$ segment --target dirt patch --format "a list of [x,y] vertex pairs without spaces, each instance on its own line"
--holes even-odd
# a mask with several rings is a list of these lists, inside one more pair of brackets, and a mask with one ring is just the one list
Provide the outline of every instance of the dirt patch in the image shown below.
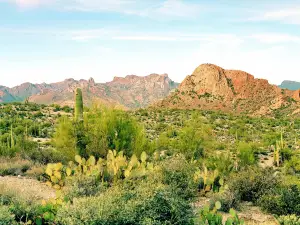
[[30,199],[40,200],[44,199],[46,200],[51,198],[55,198],[55,190],[40,182],[36,180],[20,177],[12,177],[8,176],[2,177],[0,175],[0,193],[4,192],[5,191],[10,191],[16,193],[17,196],[26,196],[26,198],[32,198]]

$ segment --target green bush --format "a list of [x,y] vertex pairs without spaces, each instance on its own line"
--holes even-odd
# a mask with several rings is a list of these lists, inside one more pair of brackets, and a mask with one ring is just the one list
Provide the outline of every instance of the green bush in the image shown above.
[[262,208],[263,209],[273,214],[280,215],[296,214],[296,215],[300,216],[300,189],[295,185],[291,186],[278,188],[265,195],[260,198],[258,203]]
[[189,199],[194,197],[196,195],[197,185],[194,181],[193,177],[195,172],[196,168],[193,164],[187,162],[183,155],[179,155],[166,160],[161,163],[163,177],[162,180],[163,183],[169,185],[172,189],[174,193],[176,193],[181,197],[185,199]]
[[247,143],[243,142],[240,142],[237,147],[238,153],[239,163],[240,167],[243,167],[253,165],[256,163],[256,159],[254,153],[254,152],[251,145]]
[[279,178],[275,175],[273,170],[269,168],[268,169],[264,169],[253,167],[255,168],[251,167],[243,171],[238,172],[230,176],[228,180],[229,188],[232,192],[236,194],[238,198],[244,201],[250,201],[255,202],[262,196],[267,193],[271,189],[275,188],[280,184]]
[[80,176],[78,177],[74,177],[71,179],[67,181],[67,184],[65,190],[65,194],[66,198],[72,201],[74,199],[72,198],[85,197],[94,196],[101,192],[105,191],[106,187],[106,185],[101,183],[95,176]]
[[[138,157],[145,150],[147,153],[152,152],[152,148],[150,144],[147,140],[143,128],[137,122],[136,120],[127,113],[120,110],[110,109],[103,106],[99,108],[95,106],[84,118],[84,123],[80,129],[80,142],[86,155],[93,155],[97,158],[106,156],[109,150],[123,151],[126,156],[130,156],[135,153]],[[59,120],[53,139],[53,144],[56,148],[65,157],[65,161],[72,160],[76,154],[80,154],[76,150],[76,144],[78,141],[78,131],[74,127],[74,122],[68,118],[64,117]]]
[[0,206],[0,225],[12,225],[16,224],[14,218],[15,220],[15,216],[10,212],[9,207],[1,205]]
[[210,170],[218,170],[219,174],[223,177],[223,176],[227,176],[233,171],[234,165],[233,161],[230,155],[222,153],[218,156],[213,156],[206,159],[205,162],[206,167]]
[[239,204],[240,204],[238,196],[234,193],[229,190],[225,190],[225,191],[217,193],[214,194],[210,201],[210,205],[211,207],[215,205],[216,202],[220,202],[221,204],[221,206],[220,211],[227,212],[229,212],[231,208],[238,209],[239,209]]
[[74,199],[73,203],[66,204],[58,211],[57,218],[57,223],[69,225],[71,224],[108,225],[113,224],[117,225],[134,224],[180,224],[185,225],[192,224],[191,218],[193,217],[192,210],[190,204],[175,193],[165,185],[154,182],[146,181],[148,182],[142,182],[138,185],[132,185],[130,189],[120,186],[113,187],[95,197],[89,197]]
[[286,161],[284,165],[287,171],[292,174],[299,173],[300,173],[300,160],[298,156],[293,156],[289,159],[291,160]]
[[294,215],[279,216],[281,217],[277,218],[277,222],[278,221],[280,225],[300,225],[300,217],[293,214]]

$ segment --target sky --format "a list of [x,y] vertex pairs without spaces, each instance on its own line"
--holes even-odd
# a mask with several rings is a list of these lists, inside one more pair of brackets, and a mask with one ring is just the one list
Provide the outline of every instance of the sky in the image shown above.
[[36,83],[61,81],[67,78],[82,79],[94,78],[96,82],[106,82],[112,80],[114,76],[122,77],[132,74],[143,76],[153,73],[168,73],[170,78],[177,82],[181,82],[186,76],[191,74],[198,65],[205,63],[212,63],[227,69],[234,69],[243,70],[252,74],[257,78],[268,79],[271,84],[278,84],[285,80],[291,80],[300,81],[300,0],[184,0],[0,0],[0,85],[11,87],[26,82]]

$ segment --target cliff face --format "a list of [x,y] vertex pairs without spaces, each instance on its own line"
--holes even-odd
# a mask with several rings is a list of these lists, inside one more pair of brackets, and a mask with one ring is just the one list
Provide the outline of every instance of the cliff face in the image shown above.
[[105,83],[96,83],[93,78],[86,80],[81,80],[67,79],[61,82],[46,84],[37,84],[25,83],[13,88],[8,88],[4,87],[0,88],[0,102],[22,101],[29,97],[29,101],[41,104],[50,104],[54,103],[64,105],[73,105],[74,92],[78,86],[82,89],[85,103],[89,104],[94,100],[99,100],[110,104],[119,105],[130,109],[147,106],[155,101],[162,99],[168,95],[171,90],[175,89],[178,85],[169,78],[167,74],[151,74],[151,75],[143,77],[132,75],[126,76],[125,78],[115,77],[113,81]]
[[234,112],[243,112],[255,115],[265,115],[272,114],[275,110],[286,107],[290,107],[292,111],[298,109],[300,100],[299,91],[284,90],[274,85],[269,84],[267,80],[261,79],[255,79],[254,76],[242,71],[236,70],[227,70],[212,64],[203,64],[198,67],[191,75],[187,76],[181,84],[176,92],[172,94],[162,101],[158,103],[159,106],[173,108],[198,108],[212,110],[218,110]]

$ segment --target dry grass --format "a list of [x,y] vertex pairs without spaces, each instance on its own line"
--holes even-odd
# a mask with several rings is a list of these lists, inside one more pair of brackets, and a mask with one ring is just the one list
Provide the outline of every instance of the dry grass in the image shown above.
[[25,202],[32,202],[39,201],[43,199],[55,198],[55,190],[42,183],[38,181],[33,179],[29,179],[13,177],[0,177],[0,196],[5,196],[13,198],[17,198]]
[[11,159],[5,158],[0,158],[0,176],[14,175],[12,176],[22,175],[29,169],[33,166],[33,163],[30,161],[22,159],[16,158]]

